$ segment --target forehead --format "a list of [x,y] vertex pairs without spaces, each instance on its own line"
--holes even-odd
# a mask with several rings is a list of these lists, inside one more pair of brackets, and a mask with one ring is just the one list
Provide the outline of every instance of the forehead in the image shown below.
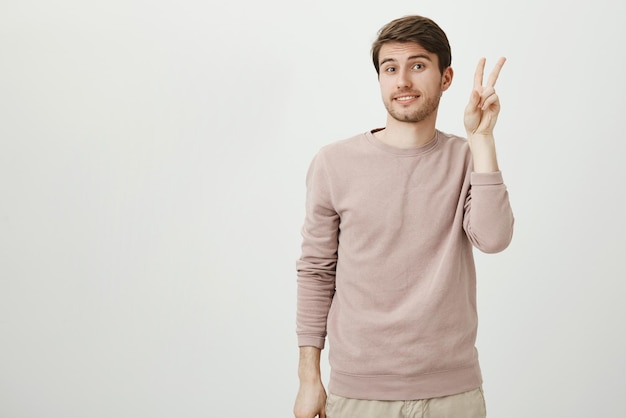
[[379,63],[389,60],[403,61],[415,57],[425,57],[436,63],[438,58],[437,55],[428,51],[419,44],[414,42],[388,42],[381,46],[378,59]]

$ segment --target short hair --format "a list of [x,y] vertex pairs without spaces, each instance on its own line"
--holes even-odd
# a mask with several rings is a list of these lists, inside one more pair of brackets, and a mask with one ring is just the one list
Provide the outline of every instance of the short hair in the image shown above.
[[439,69],[442,74],[445,69],[451,65],[451,50],[447,36],[441,28],[432,20],[426,17],[415,15],[410,15],[393,20],[382,27],[378,32],[377,39],[373,42],[371,50],[373,63],[378,75],[379,73],[379,56],[380,50],[383,44],[391,42],[408,43],[417,43],[429,52],[438,55]]

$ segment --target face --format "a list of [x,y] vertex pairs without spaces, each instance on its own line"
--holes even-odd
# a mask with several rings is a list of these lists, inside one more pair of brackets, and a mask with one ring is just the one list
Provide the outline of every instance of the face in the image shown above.
[[379,56],[380,69],[379,80],[383,102],[390,116],[397,121],[415,123],[435,118],[442,92],[448,88],[452,79],[452,68],[447,68],[442,75],[438,67],[438,55],[429,52],[416,43],[393,43],[382,44]]

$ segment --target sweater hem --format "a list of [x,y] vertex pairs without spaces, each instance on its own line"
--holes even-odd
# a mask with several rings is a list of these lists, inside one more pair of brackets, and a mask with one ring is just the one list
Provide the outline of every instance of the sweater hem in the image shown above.
[[426,399],[452,395],[476,389],[482,385],[482,377],[479,365],[477,363],[472,366],[439,372],[409,376],[401,375],[351,375],[334,370],[330,372],[329,392],[342,397],[355,399],[389,401],[402,401]]

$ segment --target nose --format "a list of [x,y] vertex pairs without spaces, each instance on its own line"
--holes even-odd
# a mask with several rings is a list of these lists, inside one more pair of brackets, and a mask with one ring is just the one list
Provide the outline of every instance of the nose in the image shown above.
[[406,70],[398,70],[397,75],[396,83],[398,89],[403,89],[411,87],[411,83],[410,78]]

